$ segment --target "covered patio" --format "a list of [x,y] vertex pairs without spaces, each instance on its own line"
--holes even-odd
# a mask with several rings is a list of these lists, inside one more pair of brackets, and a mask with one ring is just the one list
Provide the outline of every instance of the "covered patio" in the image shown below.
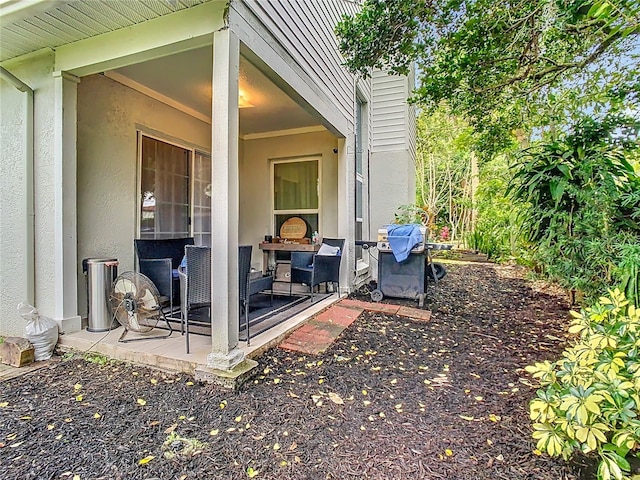
[[[23,298],[57,323],[66,340],[86,335],[85,341],[103,345],[102,333],[85,331],[88,308],[87,279],[82,271],[84,259],[117,259],[119,274],[139,270],[134,240],[192,237],[194,244],[210,247],[211,335],[196,339],[206,349],[199,364],[216,371],[231,371],[243,362],[247,354],[240,325],[239,246],[252,246],[251,274],[275,271],[277,291],[287,292],[287,251],[275,251],[266,258],[260,243],[281,236],[281,228],[290,218],[299,218],[307,231],[298,239],[303,247],[311,238],[343,240],[339,278],[341,296],[369,278],[369,265],[354,241],[369,237],[373,227],[391,219],[396,206],[413,197],[414,115],[406,100],[414,77],[397,77],[378,72],[370,79],[355,78],[343,67],[333,29],[342,14],[359,8],[351,2],[339,2],[331,10],[313,2],[296,3],[206,0],[160,4],[152,0],[123,4],[117,8],[112,4],[36,0],[12,2],[10,15],[3,4],[2,74],[3,120],[2,139],[12,146],[3,150],[3,163],[12,168],[2,195],[11,215],[3,217],[3,225],[11,225],[12,235],[2,248],[12,262],[3,262],[0,331],[3,335],[19,335],[23,322],[15,312],[15,301]],[[171,337],[176,358],[185,350],[180,339]],[[34,41],[27,45],[19,39],[26,28]],[[135,351],[144,341],[126,348]],[[378,192],[370,191],[373,178]],[[374,136],[375,116],[380,120]],[[296,270],[309,269],[307,262]]]
[[[167,340],[152,340],[123,345],[109,345],[120,334],[68,330],[62,344],[84,350],[97,341],[94,350],[124,359],[149,363],[191,373],[203,365],[217,371],[230,371],[262,347],[321,307],[324,303],[301,305],[285,314],[292,320],[267,318],[262,327],[273,325],[273,332],[264,332],[246,348],[247,333],[239,320],[238,273],[238,245],[252,245],[251,271],[279,275],[276,264],[289,259],[287,251],[264,256],[258,245],[268,237],[279,237],[282,225],[293,216],[305,221],[304,242],[316,231],[322,237],[348,237],[350,225],[342,224],[341,210],[349,211],[347,161],[344,135],[312,105],[313,97],[303,97],[269,62],[269,57],[259,56],[260,45],[250,45],[230,30],[215,31],[202,46],[170,52],[132,63],[123,60],[77,69],[78,82],[68,87],[77,91],[77,262],[85,258],[118,258],[118,272],[139,269],[133,240],[193,237],[196,245],[211,247],[211,318],[208,330],[213,336],[193,335],[195,349],[186,356],[179,331]],[[77,278],[78,312],[82,318],[87,316],[86,279],[79,268]],[[347,242],[342,262],[341,285],[346,289],[349,284],[349,247]],[[274,292],[289,295],[288,277],[276,277]],[[307,292],[309,287],[296,284],[292,293]],[[312,307],[306,314],[300,311],[306,306]]]

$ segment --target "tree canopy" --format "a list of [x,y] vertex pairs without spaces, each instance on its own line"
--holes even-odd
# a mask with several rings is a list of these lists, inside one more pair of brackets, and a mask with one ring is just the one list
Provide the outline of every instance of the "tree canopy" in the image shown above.
[[400,74],[408,73],[412,65],[416,64],[418,84],[413,100],[427,107],[436,107],[445,99],[455,113],[464,115],[494,148],[499,148],[511,132],[542,112],[546,115],[557,115],[578,96],[582,96],[580,104],[585,106],[584,94],[601,103],[611,103],[639,92],[638,61],[640,54],[640,0],[515,0],[500,2],[488,0],[365,0],[358,15],[344,17],[335,28],[346,63],[353,72],[367,76],[373,67]]

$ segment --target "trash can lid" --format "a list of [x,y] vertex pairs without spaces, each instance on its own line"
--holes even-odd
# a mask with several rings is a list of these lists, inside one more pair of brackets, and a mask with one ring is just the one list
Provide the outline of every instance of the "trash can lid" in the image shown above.
[[114,258],[88,258],[83,260],[83,262],[94,264],[97,263],[116,262],[118,262],[118,260]]
[[110,263],[112,267],[114,265],[112,264],[118,265],[118,260],[116,259],[94,258],[86,258],[82,260],[82,270],[84,274],[88,274],[88,265],[91,264],[105,264]]

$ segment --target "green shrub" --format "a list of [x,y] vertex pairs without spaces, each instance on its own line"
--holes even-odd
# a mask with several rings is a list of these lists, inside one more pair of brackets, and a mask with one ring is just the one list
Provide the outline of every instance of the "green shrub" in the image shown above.
[[537,246],[537,261],[543,273],[569,290],[581,291],[586,299],[594,300],[599,293],[612,286],[622,284],[630,299],[637,301],[638,268],[632,268],[639,256],[633,254],[631,245],[637,245],[640,238],[640,177],[636,170],[638,150],[637,130],[628,126],[632,121],[623,117],[609,115],[602,119],[583,118],[569,130],[558,134],[556,138],[542,140],[523,152],[520,162],[514,168],[514,176],[509,191],[515,201],[522,202],[523,208],[521,218],[530,241]]
[[562,358],[554,362],[545,361],[525,368],[541,383],[536,398],[530,402],[530,416],[533,423],[533,436],[537,441],[537,449],[550,455],[570,458],[576,451],[599,456],[598,480],[629,480],[630,466],[626,458],[640,450],[640,422],[638,415],[640,408],[640,310],[630,303],[619,289],[615,289],[592,306],[578,312],[571,312],[573,320],[568,332],[580,335],[578,341],[563,352]]
[[428,215],[425,209],[414,204],[408,204],[399,206],[396,213],[394,213],[394,219],[393,223],[398,224],[424,224],[426,225],[429,219]]

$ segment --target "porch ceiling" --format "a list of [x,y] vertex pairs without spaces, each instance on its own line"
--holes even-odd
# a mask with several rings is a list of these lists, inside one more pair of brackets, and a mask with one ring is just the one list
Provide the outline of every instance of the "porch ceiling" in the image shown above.
[[0,0],[0,24],[2,31],[0,37],[0,62],[45,48],[54,48],[77,41],[130,26],[208,2],[209,0],[140,0],[130,1],[92,0]]
[[[105,74],[116,80],[134,86],[141,86],[143,91],[147,89],[163,98],[171,99],[178,107],[183,106],[189,111],[194,111],[202,118],[210,120],[211,113],[211,82],[213,55],[211,46],[208,46],[117,69]],[[254,65],[241,55],[240,60],[239,86],[241,98],[252,106],[239,109],[240,135],[255,134],[292,129],[319,126],[319,121],[288,96]]]

